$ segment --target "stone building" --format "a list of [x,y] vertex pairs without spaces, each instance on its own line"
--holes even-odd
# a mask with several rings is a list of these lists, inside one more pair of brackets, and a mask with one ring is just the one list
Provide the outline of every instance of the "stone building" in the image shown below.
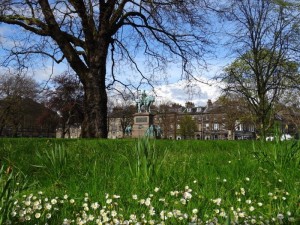
[[[247,109],[237,102],[223,102],[219,99],[214,102],[208,100],[206,105],[196,107],[190,104],[184,107],[177,104],[165,105],[158,107],[153,106],[153,112],[154,116],[153,121],[154,125],[158,126],[162,129],[162,134],[161,138],[177,140],[184,139],[180,131],[180,121],[187,115],[191,117],[196,126],[192,139],[203,140],[243,140],[256,139],[256,128],[252,118]],[[135,112],[134,106],[124,113],[121,108],[117,110],[109,115],[108,124],[109,129],[108,138],[114,139],[123,138],[130,138],[130,135],[125,134],[125,128],[129,125],[133,126],[133,116]],[[294,110],[295,114],[285,111],[278,112],[277,119],[280,123],[284,132],[291,133],[295,136],[299,129],[300,117],[299,112]],[[70,138],[75,137],[75,132],[77,136],[79,127],[73,134],[71,133]]]
[[79,124],[75,124],[75,125],[68,126],[68,128],[65,128],[65,134],[63,134],[63,129],[61,128],[57,128],[56,131],[56,138],[69,138],[73,139],[80,138],[81,134],[81,126]]
[[[158,110],[157,114],[155,116],[155,123],[162,127],[163,133],[163,137],[169,139],[181,139],[183,138],[180,133],[180,121],[185,115],[189,115],[193,119],[195,123],[197,128],[194,133],[194,139],[203,140],[224,140],[247,139],[251,139],[255,138],[255,127],[252,121],[239,118],[244,116],[243,113],[237,113],[237,110],[233,111],[229,111],[228,106],[224,106],[222,103],[217,101],[213,103],[211,100],[208,100],[207,105],[200,107],[181,107],[174,109],[171,107],[167,113],[165,109],[163,112]],[[234,116],[231,116],[232,112],[234,112]]]
[[116,117],[110,117],[109,119],[109,123],[108,138],[111,139],[115,139],[124,138],[125,136],[122,126],[122,118]]

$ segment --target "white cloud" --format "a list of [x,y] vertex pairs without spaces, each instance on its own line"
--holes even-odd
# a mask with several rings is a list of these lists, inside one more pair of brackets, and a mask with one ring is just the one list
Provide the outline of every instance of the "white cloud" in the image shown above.
[[[155,104],[157,105],[167,103],[176,103],[180,104],[184,106],[187,101],[193,102],[197,106],[206,106],[208,99],[215,101],[221,94],[221,90],[220,88],[221,84],[210,82],[210,84],[201,83],[199,82],[189,83],[186,81],[182,80],[175,83],[156,86],[154,88],[155,93],[146,90],[147,95],[155,95]],[[109,94],[110,101],[115,102],[115,104],[121,104],[125,100],[117,93],[112,90]],[[137,96],[132,96],[131,103],[134,104],[134,100]],[[209,83],[208,79],[206,83]]]
[[67,66],[63,65],[55,65],[53,68],[50,61],[49,61],[44,65],[40,66],[40,67],[33,71],[33,77],[39,82],[47,82],[51,76],[53,79],[53,77],[62,73],[67,70]]
[[157,86],[155,89],[156,95],[156,104],[167,102],[174,102],[183,105],[188,101],[195,103],[196,106],[205,106],[209,98],[214,101],[220,96],[221,92],[220,88],[218,83],[207,84],[196,82],[190,84],[186,81],[179,81],[179,82],[171,84]]

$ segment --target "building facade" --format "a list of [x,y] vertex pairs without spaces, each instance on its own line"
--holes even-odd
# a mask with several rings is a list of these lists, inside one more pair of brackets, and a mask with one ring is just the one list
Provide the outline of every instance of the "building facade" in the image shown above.
[[[187,116],[191,118],[194,123],[195,127],[193,135],[188,137],[189,139],[204,140],[247,140],[256,139],[256,126],[247,110],[240,105],[234,103],[230,105],[219,100],[214,102],[208,99],[206,106],[196,107],[192,105],[189,105],[185,107],[175,104],[168,106],[164,105],[153,110],[154,116],[154,125],[160,126],[162,133],[161,138],[166,139],[180,140],[186,138],[182,132],[181,126],[183,118]],[[125,130],[127,126],[133,126],[133,120],[134,110],[131,109],[131,114],[127,113],[125,115],[120,108],[117,113],[114,113],[108,116],[108,138],[112,139],[125,138],[130,138],[130,135],[126,134]],[[300,118],[299,112],[292,114],[284,111],[278,114],[278,120],[282,127],[282,131],[285,133],[293,133],[293,135],[298,132],[299,128]],[[76,127],[72,127],[67,138],[75,138],[80,137],[80,126]],[[293,115],[292,119],[287,115]],[[58,133],[56,137],[61,137]],[[295,123],[297,120],[299,123]]]
[[[180,121],[185,115],[189,115],[193,120],[196,125],[197,129],[195,130],[193,139],[204,140],[226,140],[249,139],[255,139],[255,127],[254,123],[249,120],[241,120],[238,113],[234,118],[227,115],[233,113],[227,111],[228,109],[218,102],[212,103],[212,101],[208,99],[207,105],[203,107],[182,107],[172,111],[166,114],[158,112],[155,117],[156,117],[155,122],[163,128],[163,134],[164,138],[173,139],[183,139],[180,130]],[[167,122],[163,121],[167,118]]]

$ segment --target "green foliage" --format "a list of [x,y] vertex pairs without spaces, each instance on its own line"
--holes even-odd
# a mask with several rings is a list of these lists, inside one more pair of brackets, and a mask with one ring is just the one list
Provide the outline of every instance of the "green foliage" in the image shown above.
[[6,167],[3,165],[0,170],[0,224],[6,224],[6,222],[10,220],[13,204],[15,200],[19,195],[22,191],[26,189],[27,185],[26,179],[24,179],[24,176],[19,172],[15,173],[11,167]]
[[68,165],[68,155],[66,150],[64,146],[62,145],[56,145],[51,149],[47,149],[43,151],[38,151],[37,150],[36,155],[39,161],[39,165],[32,165],[35,167],[42,169],[49,178],[54,182],[59,182],[62,177],[64,174],[65,170]]
[[299,7],[299,5],[296,0],[295,2],[288,0],[290,1],[282,0],[274,0],[275,3],[281,6],[286,8],[287,7]]
[[[36,209],[27,224],[41,223],[56,224],[61,224],[64,219],[72,220],[90,214],[98,217],[101,209],[112,212],[114,210],[126,220],[134,213],[141,222],[143,213],[149,219],[160,220],[160,214],[163,210],[166,216],[178,210],[190,216],[196,216],[191,212],[196,209],[196,214],[205,224],[217,217],[219,224],[240,224],[251,223],[248,218],[259,220],[266,224],[266,220],[283,216],[282,224],[298,224],[300,216],[299,202],[300,190],[299,142],[280,141],[276,142],[226,141],[204,141],[188,140],[179,141],[143,139],[139,140],[86,140],[0,139],[0,157],[5,163],[9,161],[15,168],[19,168],[27,175],[30,182],[38,182],[38,186],[31,187],[17,195],[18,203],[14,208],[16,213],[15,221],[20,221],[18,217],[28,198],[34,198],[41,199],[41,210]],[[191,221],[191,217],[181,220],[174,216],[165,220],[166,224],[187,224]],[[54,199],[51,210],[44,209],[46,196],[49,203]],[[154,207],[155,214],[150,216],[151,207]],[[42,166],[34,168],[29,162]],[[46,214],[51,213],[51,218],[47,221]],[[235,213],[245,216],[237,219]],[[30,207],[34,208],[34,201],[30,201]],[[61,184],[53,186],[53,181]],[[98,204],[98,210],[92,210]],[[35,194],[43,191],[43,195]],[[65,199],[64,194],[70,196]],[[149,201],[149,206],[144,202]],[[71,196],[75,202],[71,201]],[[182,200],[184,195],[186,199]]]
[[270,145],[272,146],[264,145],[262,146],[257,149],[254,146],[254,153],[255,157],[261,164],[268,165],[273,169],[279,170],[282,171],[286,170],[286,168],[291,168],[294,170],[299,170],[300,166],[300,143],[297,141],[282,142],[277,137],[276,140],[274,144]]
[[194,134],[197,129],[197,127],[196,123],[190,115],[185,115],[180,121],[179,123],[180,127],[179,132],[181,136],[185,139],[190,139],[194,137]]
[[132,178],[137,180],[137,182],[141,182],[145,184],[145,185],[149,185],[151,181],[155,180],[159,175],[160,171],[162,167],[165,162],[168,155],[168,151],[166,150],[159,151],[156,147],[154,141],[146,137],[139,139],[134,149],[134,160],[123,155],[128,163],[130,173],[132,176]]
[[239,57],[227,67],[225,68],[225,72],[223,75],[223,80],[226,84],[225,91],[232,93],[236,93],[243,98],[247,105],[252,116],[255,120],[260,135],[265,139],[266,133],[272,126],[274,121],[275,107],[284,92],[283,91],[289,90],[292,86],[298,85],[297,81],[299,78],[298,67],[299,69],[299,63],[287,59],[282,55],[280,55],[277,51],[265,48],[260,49],[255,51],[251,50],[247,52]]
[[[299,63],[285,59],[284,57],[267,49],[261,49],[260,51],[256,52],[249,51],[238,58],[232,62],[229,66],[225,68],[225,75],[224,79],[229,85],[235,83],[239,85],[234,87],[234,88],[244,96],[247,98],[249,94],[255,95],[252,97],[259,98],[257,89],[264,88],[268,91],[267,87],[274,85],[278,85],[271,79],[275,78],[282,79],[280,81],[282,86],[276,88],[287,88],[283,85],[287,85],[286,81],[290,80],[295,78],[298,74]],[[268,65],[273,68],[272,71],[269,71],[261,65]],[[259,70],[254,70],[255,65],[260,65],[263,67]],[[265,82],[266,87],[262,87],[262,82]],[[274,60],[275,55],[278,58],[278,60]]]

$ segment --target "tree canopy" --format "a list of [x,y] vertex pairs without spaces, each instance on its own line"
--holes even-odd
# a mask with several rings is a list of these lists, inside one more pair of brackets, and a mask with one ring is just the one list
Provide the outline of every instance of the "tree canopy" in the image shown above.
[[180,129],[179,128],[179,133],[183,138],[184,139],[193,139],[195,134],[196,129],[197,131],[197,126],[196,121],[192,118],[193,117],[189,115],[185,115],[180,119],[179,123]]
[[[263,49],[259,54],[260,58],[259,62],[255,62],[254,55],[251,51],[235,60],[232,64],[225,68],[224,79],[226,82],[226,91],[236,93],[244,99],[248,104],[250,113],[253,115],[257,123],[258,130],[263,134],[272,126],[273,122],[276,104],[279,103],[284,92],[289,89],[294,80],[295,77],[299,77],[298,69],[299,65],[295,62],[284,59],[275,62],[271,59],[272,55],[270,51]],[[253,70],[254,66],[262,68],[257,71]]]
[[[40,54],[52,58],[56,63],[67,62],[78,76],[84,87],[84,120],[82,124],[82,137],[107,137],[107,90],[114,88],[116,84],[120,84],[127,88],[139,88],[142,83],[151,83],[154,74],[161,73],[168,63],[181,60],[183,77],[189,79],[193,77],[192,72],[197,66],[201,65],[208,41],[206,25],[208,16],[205,12],[206,1],[198,1],[190,0],[186,1],[170,0],[166,1],[132,0],[71,0],[67,1],[47,0],[6,0],[1,2],[0,9],[0,23],[15,25],[20,28],[22,41],[14,42],[10,57],[17,57],[19,62],[25,63],[29,60],[21,61],[31,54]],[[134,87],[131,79],[128,83],[124,77],[125,72],[123,66],[131,65],[131,71],[136,73],[134,79],[141,81]],[[152,74],[144,74],[138,62],[142,57],[152,69]],[[26,40],[24,34],[28,35]]]
[[226,82],[225,91],[235,92],[240,94],[248,103],[252,112],[255,116],[257,121],[257,127],[264,138],[267,130],[270,126],[275,104],[284,90],[299,84],[299,76],[298,69],[299,65],[295,61],[299,54],[298,48],[299,44],[298,35],[299,12],[293,1],[267,1],[263,0],[251,1],[244,1],[230,0],[228,8],[223,15],[230,21],[235,29],[229,33],[229,43],[236,58],[230,65],[225,68],[224,73],[220,76],[222,80]]
[[75,75],[64,71],[64,73],[54,77],[52,81],[52,85],[53,87],[46,91],[46,96],[45,103],[48,108],[57,113],[59,117],[60,127],[62,129],[61,136],[63,139],[67,133],[70,137],[70,127],[73,125],[77,125],[81,123],[83,119],[83,90],[82,86]]
[[7,71],[7,72],[0,75],[0,137],[5,126],[11,128],[13,136],[17,136],[18,131],[23,124],[24,126],[24,118],[28,113],[30,111],[30,107],[28,107],[29,103],[33,102],[37,95],[39,90],[38,85],[32,78],[15,72],[11,72]]

